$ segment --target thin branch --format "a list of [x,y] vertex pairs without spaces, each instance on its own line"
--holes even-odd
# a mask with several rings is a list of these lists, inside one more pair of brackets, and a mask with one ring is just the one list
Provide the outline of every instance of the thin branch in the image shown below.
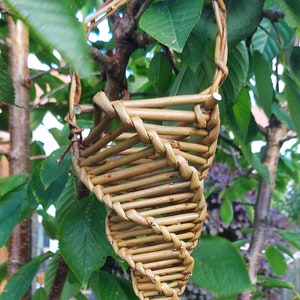
[[2,155],[9,158],[10,156],[9,152],[5,151],[0,149],[0,155]]
[[242,155],[242,151],[241,150],[237,145],[233,143],[233,141],[224,136],[221,132],[219,135],[219,139],[223,141],[235,150],[241,155]]
[[253,207],[256,205],[252,203],[250,203],[239,201],[234,201],[235,204],[237,204],[245,206],[249,206]]
[[60,72],[62,70],[67,69],[67,67],[60,67],[56,68],[51,68],[48,70],[42,71],[38,73],[34,74],[28,78],[30,79],[28,80],[32,81],[45,75],[51,73],[49,72],[55,71]]
[[63,84],[59,86],[44,94],[39,98],[41,99],[48,98],[52,96],[55,93],[65,88],[69,85],[70,85],[70,83],[66,83],[64,84]]
[[45,159],[47,157],[44,153],[43,155],[39,155],[31,156],[30,159],[32,161],[36,160]]
[[295,135],[287,136],[280,141],[281,143],[282,144],[288,141],[293,139],[297,139],[298,137],[296,134]]
[[145,0],[143,4],[141,6],[139,10],[136,14],[134,18],[135,22],[137,23],[139,20],[141,16],[144,12],[150,5],[153,1],[154,0]]
[[174,60],[173,51],[168,47],[164,45],[165,46],[163,46],[169,62],[176,76],[179,72],[179,71],[176,65]]
[[9,16],[11,16],[11,14],[6,6],[3,2],[4,1],[0,1],[0,12],[1,14],[5,14]]
[[277,45],[279,49],[281,49],[281,45],[279,41],[262,26],[260,25],[258,25],[258,29],[259,28],[265,32],[268,36],[270,36]]
[[91,54],[93,59],[105,68],[109,68],[111,67],[113,62],[113,58],[105,54],[104,54],[98,49],[92,46],[91,45],[90,50]]
[[284,18],[284,12],[280,10],[274,9],[263,9],[262,14],[262,18],[266,18],[273,22],[278,22],[279,20],[280,19]]

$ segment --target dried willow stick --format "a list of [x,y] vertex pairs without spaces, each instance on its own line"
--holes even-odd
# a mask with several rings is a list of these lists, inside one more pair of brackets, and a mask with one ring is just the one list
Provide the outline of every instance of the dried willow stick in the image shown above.
[[143,165],[142,166],[140,165],[124,169],[123,169],[119,171],[112,172],[108,174],[97,176],[91,179],[92,183],[95,185],[107,183],[118,180],[131,178],[131,177],[155,171],[168,166],[167,160],[165,159],[160,159]]
[[[126,165],[134,161],[139,159],[148,157],[150,155],[155,153],[155,151],[154,147],[150,147],[143,150],[121,158],[115,158],[110,161],[105,160],[107,161],[104,165],[94,168],[91,170],[94,175],[98,175],[102,174],[107,171],[109,171],[116,168],[120,166]],[[100,154],[103,154],[105,151],[99,153],[100,158],[101,158]]]
[[88,148],[80,152],[80,156],[83,157],[87,157],[93,154],[94,154],[102,148],[111,142],[117,137],[125,131],[126,129],[125,127],[121,125],[114,130],[108,135],[106,135],[100,139],[94,144]]
[[[96,12],[89,16],[84,20],[84,23],[87,27],[89,23],[93,23],[90,26],[89,31],[90,31],[102,21],[113,14],[122,6],[126,4],[129,0],[110,0],[112,1],[108,1],[102,5],[100,7]],[[97,21],[95,20],[98,19]]]
[[80,162],[80,166],[83,167],[94,165],[96,163],[103,161],[107,158],[111,156],[116,155],[120,152],[125,150],[131,147],[136,144],[140,141],[138,136],[137,135],[133,136],[133,137],[118,144],[116,144],[108,148],[107,148],[103,151],[99,152],[96,154],[84,159]]
[[[171,202],[173,201],[173,198],[176,199],[176,195],[172,195],[175,194],[174,190],[185,190],[184,194],[177,196],[180,197],[185,197],[185,199],[190,198],[191,194],[188,192],[191,192],[187,189],[189,186],[185,180],[184,182],[180,181],[178,182],[174,182],[171,186],[169,183],[163,184],[162,185],[149,188],[147,188],[137,191],[129,192],[126,194],[119,195],[113,197],[112,202],[124,202],[129,201],[134,197],[138,197],[140,198],[160,195],[162,192],[166,192],[166,189],[170,189],[168,190],[173,193],[171,193],[168,198],[170,203]],[[153,199],[154,202],[159,200],[157,199]],[[144,201],[146,200],[141,200],[137,202]],[[126,204],[124,204],[125,206],[126,208]],[[135,203],[138,205],[140,204]]]
[[[151,228],[136,228],[132,230],[122,231],[124,232],[118,232],[114,233],[116,240],[121,240],[127,238],[139,236],[143,236],[148,235],[153,233],[153,229]],[[195,224],[193,223],[183,223],[185,224],[180,224],[168,226],[166,227],[170,233],[174,233],[179,232],[184,230],[188,230],[195,227]],[[136,232],[136,236],[135,234]]]
[[166,203],[174,203],[182,201],[186,199],[190,199],[194,197],[194,193],[188,192],[187,193],[183,193],[174,195],[162,196],[155,198],[146,199],[134,202],[129,202],[122,205],[123,209],[125,210],[142,208],[146,207],[159,205]]
[[108,187],[104,187],[103,189],[103,193],[106,194],[118,193],[119,192],[137,188],[144,186],[146,186],[159,182],[163,182],[179,175],[179,171],[175,171],[173,172],[168,172],[161,174],[155,175],[148,177],[140,179],[137,181],[130,182],[128,183],[124,183],[114,186]]
[[[165,226],[168,225],[172,225],[180,223],[188,222],[193,221],[199,217],[199,214],[197,213],[189,213],[187,214],[183,214],[175,216],[171,216],[163,217],[156,219],[156,223],[159,225]],[[134,222],[127,222],[129,221],[125,222],[119,222],[121,223],[111,225],[111,231],[117,231],[122,230],[126,227],[129,226],[128,228],[133,227],[129,225],[132,223],[133,226],[137,226],[136,225]],[[195,227],[195,223],[193,226]]]
[[100,136],[103,131],[107,129],[107,128],[110,124],[112,120],[112,118],[105,116],[95,128],[91,131],[87,137],[83,140],[82,145],[86,147],[97,141],[96,140],[100,138]]
[[[119,247],[123,247],[136,245],[153,242],[160,242],[164,241],[164,240],[163,236],[159,235],[149,235],[149,236],[138,238],[137,239],[134,235],[135,238],[120,242],[118,242]],[[188,233],[179,234],[177,235],[179,239],[186,240],[191,239],[193,238],[195,234],[191,232],[186,232]]]

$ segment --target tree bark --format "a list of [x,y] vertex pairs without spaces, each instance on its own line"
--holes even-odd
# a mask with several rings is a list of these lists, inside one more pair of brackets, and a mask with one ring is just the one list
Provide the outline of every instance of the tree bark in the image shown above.
[[[9,71],[12,77],[15,91],[15,105],[10,107],[9,125],[10,135],[10,161],[9,170],[10,176],[23,173],[29,173],[29,165],[30,159],[29,155],[30,139],[29,116],[29,90],[26,83],[29,77],[29,70],[27,66],[28,52],[29,36],[27,27],[19,20],[15,22],[10,16],[8,19],[8,45],[9,61],[8,65]],[[31,219],[27,219],[16,226],[10,238],[9,247],[8,274],[10,276],[18,271],[20,267],[27,263],[31,258]],[[29,290],[21,299],[31,299],[31,291]]]
[[60,257],[57,269],[56,270],[55,277],[48,295],[48,300],[59,300],[62,292],[65,281],[67,277],[68,271],[69,269],[63,258],[60,255]]
[[[255,205],[255,215],[252,235],[248,252],[248,270],[250,278],[252,284],[256,284],[257,278],[257,273],[261,259],[263,250],[265,246],[265,239],[267,230],[270,222],[269,217],[272,194],[275,187],[275,179],[282,141],[287,131],[286,126],[280,123],[276,120],[275,124],[271,124],[267,130],[266,139],[266,148],[262,163],[267,167],[269,174],[270,182],[266,182],[263,178],[260,179],[257,197]],[[247,290],[239,299],[246,300],[252,299],[252,292]]]

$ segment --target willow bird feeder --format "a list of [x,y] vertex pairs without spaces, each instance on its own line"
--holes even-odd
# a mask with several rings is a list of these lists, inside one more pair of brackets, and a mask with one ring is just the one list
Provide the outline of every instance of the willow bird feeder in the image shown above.
[[[194,262],[191,253],[197,244],[206,215],[206,205],[203,193],[203,181],[212,163],[216,149],[220,123],[218,103],[221,99],[219,88],[227,75],[227,49],[226,10],[222,0],[212,0],[218,30],[216,36],[214,60],[216,67],[211,86],[199,94],[140,100],[109,101],[103,92],[97,93],[93,99],[93,105],[76,105],[70,103],[71,112],[83,113],[90,112],[101,116],[87,137],[82,140],[78,135],[72,138],[72,157],[75,168],[80,178],[87,188],[96,195],[99,200],[107,206],[106,231],[107,237],[116,253],[131,266],[132,285],[139,299],[176,300],[182,294],[192,273]],[[190,111],[183,110],[182,106],[192,107]],[[76,119],[73,114],[72,123],[76,128]]]

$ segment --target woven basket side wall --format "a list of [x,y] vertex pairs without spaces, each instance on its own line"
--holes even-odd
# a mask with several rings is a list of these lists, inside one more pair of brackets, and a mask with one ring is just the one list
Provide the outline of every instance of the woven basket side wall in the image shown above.
[[[225,13],[225,7],[222,0],[212,0],[218,28],[215,53],[216,70],[211,86],[199,94],[142,100],[122,101],[109,101],[103,92],[98,93],[93,97],[94,106],[75,106],[75,110],[95,112],[102,117],[85,140],[73,138],[72,157],[74,166],[80,178],[85,184],[107,207],[106,234],[115,252],[128,263],[132,270],[132,281],[134,289],[140,299],[176,300],[182,294],[192,273],[194,262],[191,253],[197,244],[206,215],[206,205],[203,193],[203,181],[212,163],[216,149],[220,123],[218,103],[221,99],[218,91],[227,74],[227,53]],[[179,108],[187,104],[194,106],[191,111],[184,111]]]

